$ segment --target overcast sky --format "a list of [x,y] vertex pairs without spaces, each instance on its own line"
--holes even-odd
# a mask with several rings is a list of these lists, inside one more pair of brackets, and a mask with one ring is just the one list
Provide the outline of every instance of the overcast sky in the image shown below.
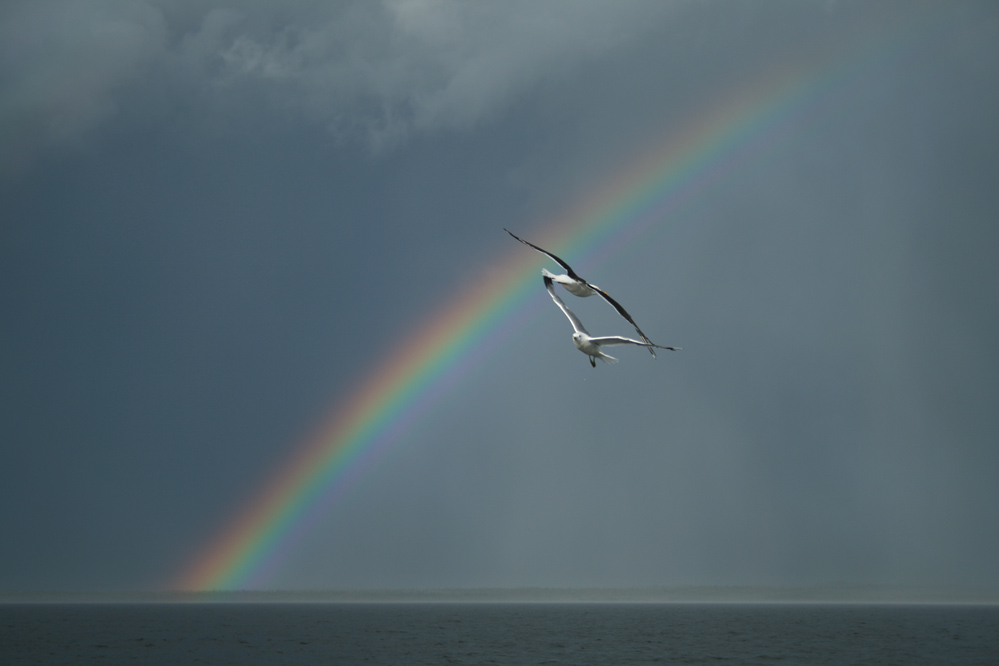
[[[794,129],[614,251],[570,258],[578,272],[617,296],[652,340],[684,348],[654,360],[642,349],[617,348],[620,364],[590,367],[540,283],[530,315],[353,485],[263,586],[282,589],[526,586],[801,585],[833,582],[999,586],[999,261],[999,7],[992,2],[843,0],[616,2],[569,0],[457,3],[433,0],[364,1],[7,0],[0,16],[0,590],[144,590],[177,578],[314,429],[400,342],[493,262],[519,249],[502,227],[530,239],[643,154],[651,139],[680,135],[747,85],[789,71],[850,71],[850,78],[795,121]],[[604,304],[562,295],[595,334],[632,333]]]

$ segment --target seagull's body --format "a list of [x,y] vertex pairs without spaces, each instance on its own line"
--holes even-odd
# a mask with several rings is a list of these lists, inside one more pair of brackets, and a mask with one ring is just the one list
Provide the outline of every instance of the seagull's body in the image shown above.
[[604,336],[596,337],[590,336],[578,318],[565,304],[557,294],[554,288],[554,278],[545,270],[543,277],[546,288],[554,302],[568,318],[574,329],[572,338],[575,345],[580,351],[588,356],[591,366],[595,367],[595,359],[599,358],[606,363],[615,363],[619,360],[601,351],[601,346],[608,345],[624,345],[628,344],[650,348],[654,346],[663,349],[674,350],[678,348],[659,346],[652,343],[632,339],[621,336]]
[[[600,296],[634,327],[653,357],[656,356],[654,347],[672,349],[668,347],[661,347],[652,343],[650,339],[644,334],[624,308],[608,294],[600,288],[577,275],[567,263],[555,255],[517,236],[508,230],[504,229],[512,237],[524,244],[549,257],[563,268],[567,273],[560,275],[556,275],[543,268],[542,273],[547,279],[560,284],[568,291],[577,297],[588,297],[596,294]],[[557,301],[570,318],[571,321],[573,317],[561,301]],[[558,298],[552,293],[553,297]]]

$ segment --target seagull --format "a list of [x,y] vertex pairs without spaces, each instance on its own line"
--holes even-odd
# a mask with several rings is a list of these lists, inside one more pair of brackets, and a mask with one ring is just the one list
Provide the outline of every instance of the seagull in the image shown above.
[[[654,344],[641,330],[623,307],[607,293],[595,285],[578,276],[567,263],[555,255],[521,238],[504,228],[513,238],[547,256],[553,260],[565,270],[567,274],[559,275],[553,274],[544,268],[541,273],[546,277],[560,284],[573,295],[581,297],[587,297],[595,294],[599,295],[633,326],[654,358],[656,354],[653,348],[665,348]],[[568,311],[563,304],[559,304],[568,315]],[[570,314],[570,321],[574,318]]]
[[565,304],[557,294],[554,288],[553,277],[547,273],[543,273],[543,279],[546,287],[552,299],[567,317],[574,328],[573,342],[578,349],[588,356],[591,366],[595,368],[595,359],[599,358],[606,363],[615,363],[619,360],[602,352],[600,348],[604,345],[623,345],[628,344],[647,347],[655,347],[674,351],[680,348],[661,346],[620,336],[608,336],[594,337],[590,336],[578,318]]

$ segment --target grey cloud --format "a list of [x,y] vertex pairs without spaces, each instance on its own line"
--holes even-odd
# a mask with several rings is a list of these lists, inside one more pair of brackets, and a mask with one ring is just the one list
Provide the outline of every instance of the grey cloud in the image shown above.
[[[660,3],[637,3],[610,6],[600,3],[561,2],[535,3],[453,3],[436,0],[397,0],[379,5],[368,3],[337,7],[321,18],[308,11],[279,28],[255,25],[259,17],[245,15],[219,54],[224,64],[216,82],[223,86],[249,84],[263,87],[269,96],[327,126],[340,138],[365,138],[375,150],[395,144],[413,131],[468,129],[502,111],[515,97],[540,81],[601,53],[642,30],[667,9]],[[205,26],[218,22],[218,15],[208,15]]]
[[[396,145],[414,132],[468,129],[503,112],[521,93],[630,39],[654,23],[671,5],[647,2],[616,4],[554,0],[548,2],[456,3],[433,0],[334,3],[292,2],[218,3],[209,10],[196,3],[102,1],[64,2],[20,4],[2,21],[5,100],[0,110],[7,132],[4,153],[26,154],[55,143],[72,141],[115,112],[116,95],[124,84],[137,79],[145,66],[158,76],[171,71],[181,85],[201,90],[202,114],[252,102],[282,115],[326,126],[338,140],[361,141],[375,151]],[[154,89],[164,84],[152,76],[138,85]]]
[[5,92],[0,98],[0,152],[5,155],[0,165],[12,169],[30,159],[39,147],[72,141],[116,112],[114,93],[119,86],[138,77],[144,66],[162,50],[166,34],[161,14],[147,3],[122,0],[93,0],[89,2],[64,0],[44,3],[21,2],[9,7],[0,21],[0,86]]

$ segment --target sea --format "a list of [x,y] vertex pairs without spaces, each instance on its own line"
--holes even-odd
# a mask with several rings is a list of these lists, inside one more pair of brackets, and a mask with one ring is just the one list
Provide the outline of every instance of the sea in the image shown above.
[[749,664],[812,665],[999,665],[999,605],[944,605],[769,603],[403,603],[85,604],[0,604],[0,665],[17,666],[101,664],[328,665],[502,664],[507,665]]

